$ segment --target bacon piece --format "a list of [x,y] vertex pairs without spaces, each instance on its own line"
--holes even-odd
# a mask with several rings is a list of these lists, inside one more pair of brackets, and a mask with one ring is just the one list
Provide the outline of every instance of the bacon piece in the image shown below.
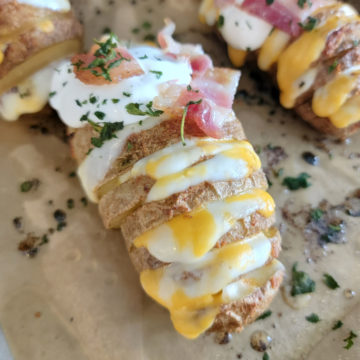
[[204,95],[208,99],[212,100],[215,104],[222,107],[231,108],[234,100],[234,95],[236,91],[240,76],[240,72],[235,70],[224,68],[215,68],[207,71],[203,76],[194,78],[191,83],[192,88],[200,90]]
[[[194,77],[189,87],[172,83],[168,83],[163,85],[160,91],[160,95],[154,99],[154,107],[163,111],[167,114],[173,117],[182,118],[185,107],[188,106],[185,124],[185,132],[190,135],[197,136],[204,136],[204,134],[211,137],[218,138],[223,136],[222,128],[224,123],[231,112],[232,105],[238,82],[241,73],[232,69],[215,68],[213,69],[208,69],[203,75]],[[200,104],[192,104],[198,102],[201,100]]]
[[176,27],[174,22],[167,18],[163,21],[165,22],[165,27],[159,32],[157,36],[157,40],[161,48],[167,53],[189,57],[191,56],[202,55],[204,54],[202,47],[198,44],[194,45],[195,44],[182,44],[174,40],[172,36],[173,36]]
[[124,79],[135,76],[142,75],[144,72],[138,63],[126,49],[122,47],[118,47],[116,50],[117,55],[113,59],[109,60],[105,66],[108,66],[115,61],[120,60],[120,63],[109,69],[109,74],[111,81],[107,80],[103,75],[96,76],[94,73],[100,74],[104,72],[100,67],[88,68],[88,67],[94,60],[99,59],[94,55],[93,55],[98,48],[98,44],[92,47],[90,52],[86,54],[80,54],[73,56],[71,61],[74,66],[74,70],[75,76],[85,84],[94,85],[101,85],[117,83],[121,80]]
[[190,58],[190,62],[194,77],[195,76],[203,75],[207,70],[214,68],[213,67],[212,61],[209,56],[204,54],[205,55],[199,55],[193,56]]

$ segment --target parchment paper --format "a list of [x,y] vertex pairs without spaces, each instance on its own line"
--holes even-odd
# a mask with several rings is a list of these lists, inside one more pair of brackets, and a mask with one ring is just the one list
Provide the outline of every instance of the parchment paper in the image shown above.
[[[0,122],[0,202],[1,224],[0,247],[0,323],[15,360],[87,360],[238,359],[262,359],[263,355],[250,347],[249,338],[254,330],[263,329],[271,335],[273,342],[268,352],[271,359],[342,359],[354,360],[360,358],[360,338],[355,339],[353,348],[345,351],[343,339],[353,330],[360,336],[360,254],[359,219],[348,217],[347,244],[329,245],[328,256],[323,256],[321,251],[316,263],[307,263],[305,251],[307,246],[302,234],[286,224],[281,217],[281,207],[291,198],[298,207],[309,203],[315,206],[324,198],[335,204],[342,202],[347,195],[360,186],[359,158],[348,159],[349,154],[360,151],[360,133],[347,144],[329,144],[333,151],[333,159],[315,146],[318,135],[290,112],[282,110],[266,95],[261,95],[269,105],[257,105],[257,99],[250,105],[237,98],[235,109],[253,145],[264,146],[269,143],[284,147],[289,157],[280,164],[287,175],[294,176],[303,171],[311,174],[312,187],[294,192],[287,191],[277,178],[270,189],[278,204],[278,221],[282,229],[284,249],[280,258],[289,271],[295,260],[317,283],[317,288],[308,305],[300,310],[292,310],[279,295],[271,306],[272,314],[268,319],[255,322],[226,345],[216,344],[213,335],[205,335],[194,341],[184,339],[174,331],[167,312],[145,296],[138,283],[138,278],[129,260],[119,232],[104,230],[94,204],[84,206],[81,199],[84,195],[77,179],[68,175],[76,169],[67,146],[62,139],[62,127],[44,124],[51,132],[45,135],[29,126],[39,123],[40,118],[14,123]],[[110,27],[122,37],[140,41],[148,34],[154,34],[162,25],[162,17],[171,16],[177,23],[177,32],[181,41],[201,42],[214,59],[217,65],[228,65],[223,44],[198,23],[197,16],[198,1],[183,0],[153,1],[92,1],[78,0],[75,4],[85,25],[87,44],[106,27]],[[49,237],[49,243],[42,246],[36,257],[29,259],[17,250],[18,243],[30,232],[40,236],[56,224],[53,214],[56,209],[65,210],[67,226]],[[19,187],[22,181],[38,177],[40,184],[37,190],[21,194]],[[320,166],[312,167],[301,159],[302,151],[311,151],[320,156]],[[330,290],[320,281],[324,272],[331,273],[340,285],[340,289]],[[240,88],[257,95],[253,81],[246,75],[241,78]],[[13,225],[13,218],[23,217],[24,232],[20,233]],[[304,318],[311,313],[317,313],[322,320],[316,324],[309,323]],[[334,321],[342,319],[344,326],[336,331],[331,330]],[[346,299],[343,291],[348,288],[357,293],[352,299]],[[71,198],[75,203],[74,209],[67,209],[66,202]],[[151,29],[142,29],[145,20],[151,23]],[[269,111],[276,109],[276,115],[269,117]],[[132,33],[133,28],[140,28],[137,34]]]

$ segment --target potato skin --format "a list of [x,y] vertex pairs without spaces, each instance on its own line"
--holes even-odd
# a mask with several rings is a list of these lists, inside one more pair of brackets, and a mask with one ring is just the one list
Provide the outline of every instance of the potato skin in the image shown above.
[[[0,67],[0,79],[5,77],[12,69],[28,60],[33,55],[50,46],[72,39],[78,39],[80,47],[82,36],[82,27],[72,11],[64,13],[41,8],[37,8],[24,4],[20,4],[13,0],[6,1],[0,0],[0,41],[3,46],[3,58]],[[50,24],[50,28],[46,29],[41,25],[45,20]],[[57,59],[49,59],[49,63]],[[26,22],[22,21],[26,18]]]

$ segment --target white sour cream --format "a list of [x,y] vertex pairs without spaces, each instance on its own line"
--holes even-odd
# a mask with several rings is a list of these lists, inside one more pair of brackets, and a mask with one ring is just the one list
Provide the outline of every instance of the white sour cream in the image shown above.
[[51,65],[39,71],[14,88],[3,94],[0,99],[0,117],[8,121],[16,121],[21,115],[29,113],[35,113],[41,110],[45,105],[47,103],[50,90],[51,79],[54,69],[54,65]]
[[[140,109],[145,109],[145,105],[159,95],[159,85],[169,81],[186,85],[190,84],[192,70],[188,61],[184,59],[175,60],[167,56],[159,49],[147,46],[142,46],[129,49],[130,53],[138,62],[144,71],[144,74],[125,79],[116,84],[92,85],[85,84],[76,78],[70,61],[65,61],[54,75],[51,90],[54,94],[50,101],[52,107],[57,110],[60,117],[66,125],[76,128],[84,126],[88,122],[79,120],[84,114],[88,114],[88,118],[96,122],[115,122],[123,121],[125,125],[136,123],[149,117],[147,116],[132,115],[126,109],[126,105],[133,103],[142,104]],[[95,112],[106,114],[100,121]]]
[[20,3],[42,8],[48,8],[54,11],[61,11],[63,12],[70,11],[71,7],[69,0],[17,0],[18,3]]
[[261,47],[265,41],[272,29],[272,25],[259,18],[244,11],[235,6],[227,6],[221,9],[221,14],[224,18],[224,25],[218,29],[226,42],[235,49],[248,50],[255,50]]

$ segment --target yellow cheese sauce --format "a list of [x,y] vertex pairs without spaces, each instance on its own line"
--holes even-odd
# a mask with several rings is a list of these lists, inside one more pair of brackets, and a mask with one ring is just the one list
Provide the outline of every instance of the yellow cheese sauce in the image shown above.
[[[257,60],[259,68],[265,71],[270,70],[273,65],[277,64],[277,81],[281,92],[280,101],[285,108],[293,108],[296,104],[296,99],[313,85],[317,75],[317,70],[314,66],[319,59],[325,47],[329,34],[343,26],[359,19],[356,10],[348,4],[337,3],[324,7],[318,8],[312,15],[321,17],[321,13],[325,11],[330,14],[329,18],[316,23],[313,29],[305,31],[295,40],[291,42],[291,36],[278,29],[274,29],[260,47]],[[349,99],[359,74],[340,74],[315,92],[311,107],[317,116],[329,118],[335,127],[344,128],[359,120],[355,107],[358,101]],[[233,46],[235,39],[231,42],[224,36],[228,44],[228,54],[233,65],[238,67],[243,65],[248,51],[243,51],[241,46]],[[211,1],[204,1],[200,13],[201,17],[209,24],[206,15],[214,12],[215,4]],[[230,14],[229,6],[233,10],[237,9],[236,5],[224,6]],[[234,29],[233,34],[234,39],[240,30]],[[232,17],[224,18],[224,22],[231,21]],[[227,14],[223,10],[220,14]],[[221,9],[217,9],[219,14]]]
[[274,213],[275,207],[272,197],[264,190],[258,189],[230,197],[224,200],[213,201],[188,213],[181,214],[173,218],[169,221],[142,234],[133,241],[136,247],[146,247],[152,255],[162,261],[167,262],[178,261],[195,262],[213,248],[223,235],[227,233],[234,225],[236,221],[257,212],[261,214],[265,217],[269,217]]
[[327,117],[333,114],[338,111],[341,106],[347,101],[348,95],[353,89],[356,85],[358,75],[352,76],[347,75],[343,74],[338,74],[340,75],[335,76],[333,80],[329,81],[326,85],[317,89],[314,94],[312,102],[312,107],[315,114],[321,117]]
[[[202,140],[194,139],[189,139],[185,147],[180,143],[169,146],[151,155],[140,160],[134,165],[130,171],[122,175],[118,179],[117,184],[119,185],[131,178],[141,175],[147,175],[157,180],[148,194],[146,201],[155,201],[163,199],[173,194],[178,193],[206,181],[216,182],[215,181],[237,180],[248,176],[261,167],[261,163],[257,155],[248,141],[203,139]],[[202,161],[205,157],[210,157],[209,159]]]
[[[201,260],[194,264],[182,264],[176,263],[154,270],[146,270],[142,272],[140,277],[141,283],[146,293],[170,311],[174,327],[183,335],[188,338],[195,338],[211,326],[219,310],[219,306],[226,301],[221,292],[238,277],[248,273],[237,289],[232,289],[227,296],[228,302],[247,296],[249,290],[261,286],[263,282],[251,276],[251,272],[257,269],[260,276],[262,268],[269,258],[271,251],[271,244],[269,240],[264,234],[260,233],[254,237],[230,244],[220,249],[212,250],[205,259]],[[265,283],[270,277],[266,276]]]

